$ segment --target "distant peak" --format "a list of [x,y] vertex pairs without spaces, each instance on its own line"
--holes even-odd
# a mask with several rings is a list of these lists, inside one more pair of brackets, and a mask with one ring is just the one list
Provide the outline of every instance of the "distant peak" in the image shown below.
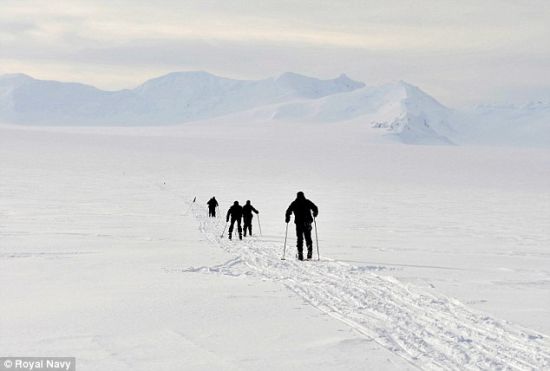
[[321,79],[302,75],[292,72],[286,72],[279,76],[275,81],[278,86],[289,93],[305,98],[314,99],[334,94],[352,91],[356,89],[363,88],[365,84],[351,80],[345,74],[341,74],[339,77],[332,79]]
[[336,80],[343,81],[355,81],[350,78],[349,77],[347,74],[343,73],[341,73]]
[[193,71],[176,71],[169,74],[167,75],[181,75],[200,76],[214,76],[214,75],[206,71],[200,70],[197,70]]
[[401,80],[397,82],[397,86],[398,85],[405,88],[416,90],[420,90],[417,86],[410,83],[406,81],[402,80]]
[[429,96],[429,94],[428,94],[417,86],[405,81],[401,80],[396,83],[392,84],[399,88],[401,88],[410,96]]
[[408,102],[431,102],[431,103],[441,107],[446,108],[444,105],[432,96],[417,86],[402,80],[401,80],[396,83],[386,85],[392,88],[398,89],[404,93],[405,97]]
[[179,86],[177,85],[198,84],[205,84],[209,81],[215,79],[221,79],[207,72],[203,71],[178,71],[176,72],[171,72],[167,74],[152,78],[146,81],[136,88],[137,89],[163,88],[167,86],[172,85]]
[[293,72],[285,72],[278,77],[277,80],[287,80],[304,79],[302,80],[308,79],[317,80],[319,80],[314,78],[300,74]]
[[205,71],[175,71],[177,72],[172,72],[161,76],[157,78],[176,78],[185,77],[183,78],[190,77],[219,77]]
[[356,81],[351,79],[344,73],[340,74],[337,78],[329,79],[321,79],[300,74],[293,72],[285,72],[279,76],[276,80],[282,82],[292,82],[303,81],[318,82],[322,82],[331,83],[329,82],[338,83],[349,84],[353,85],[357,87],[364,87],[365,85],[364,83]]
[[21,73],[11,73],[13,74],[8,74],[0,75],[0,80],[34,80],[31,76]]

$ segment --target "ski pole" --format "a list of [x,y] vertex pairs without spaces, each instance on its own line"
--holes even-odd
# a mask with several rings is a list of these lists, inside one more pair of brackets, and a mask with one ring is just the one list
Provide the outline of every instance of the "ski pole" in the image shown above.
[[257,218],[258,224],[260,235],[262,235],[261,226],[260,221],[259,214],[257,214]]
[[285,260],[286,248],[287,237],[288,229],[288,221],[286,224],[285,237],[284,246],[283,255],[281,259],[281,260]]
[[190,203],[189,207],[183,215],[187,215],[188,213],[191,209],[196,200],[196,195],[194,199],[192,202],[193,203]]
[[228,223],[226,220],[226,223],[224,227],[224,229],[220,237],[221,238],[223,238],[223,236],[227,227]]
[[320,259],[319,249],[318,236],[317,227],[316,223],[316,219],[314,216],[315,233],[316,238],[316,242],[318,257],[318,262]]

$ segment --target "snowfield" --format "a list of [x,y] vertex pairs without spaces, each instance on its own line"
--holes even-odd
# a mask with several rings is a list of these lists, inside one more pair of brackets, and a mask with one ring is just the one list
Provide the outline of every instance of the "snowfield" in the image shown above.
[[[391,277],[383,277],[371,272],[383,269],[383,267],[355,266],[340,262],[324,259],[313,264],[296,261],[288,263],[280,258],[280,244],[253,239],[244,243],[222,242],[218,236],[221,229],[221,223],[213,223],[204,216],[206,209],[192,205],[195,217],[201,221],[201,230],[211,241],[237,257],[229,260],[223,264],[210,267],[189,268],[182,271],[213,273],[234,276],[251,275],[280,282],[313,306],[348,325],[360,333],[422,369],[503,369],[507,367],[514,369],[535,369],[549,365],[548,338],[539,343],[532,340],[544,339],[542,335],[519,328],[469,309],[456,300],[450,299],[406,285]],[[249,270],[239,269],[243,263]]]
[[[47,128],[0,126],[0,348],[5,355],[75,356],[79,370],[259,370],[354,370],[359,369],[542,370],[550,368],[550,150],[544,149],[434,145],[407,146],[379,136],[376,130],[359,122],[292,122],[263,118],[265,107],[258,111],[172,127],[148,128]],[[321,261],[296,262],[293,223],[289,226],[287,260],[281,260],[285,232],[284,211],[300,189],[319,206],[318,226]],[[250,201],[258,209],[263,234],[259,235],[258,218],[254,220],[254,237],[240,241],[221,238],[225,213],[234,200]],[[208,219],[205,202],[214,194],[220,203],[219,218]]]

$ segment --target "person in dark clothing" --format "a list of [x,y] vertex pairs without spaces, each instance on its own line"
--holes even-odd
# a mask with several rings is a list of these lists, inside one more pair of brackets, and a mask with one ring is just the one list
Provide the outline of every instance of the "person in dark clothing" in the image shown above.
[[313,218],[317,217],[318,213],[318,209],[316,205],[305,197],[303,192],[297,192],[297,198],[291,203],[286,211],[285,218],[285,222],[289,224],[291,214],[294,213],[294,220],[296,227],[298,259],[303,261],[303,242],[305,238],[308,253],[307,251],[307,259],[312,259],[312,251],[313,245],[311,235]]
[[228,210],[226,218],[226,222],[229,222],[231,216],[231,223],[229,229],[229,235],[228,235],[230,240],[232,239],[232,235],[234,224],[236,221],[238,226],[239,239],[242,240],[242,232],[241,221],[243,213],[243,207],[239,205],[238,201],[235,201],[233,205]]
[[214,198],[216,197],[212,197],[207,203],[209,211],[209,217],[216,217],[216,207],[218,207],[219,206],[217,200]]
[[246,237],[247,233],[247,229],[249,233],[249,236],[252,236],[252,226],[253,212],[257,214],[259,213],[251,204],[250,200],[247,200],[245,205],[243,207],[243,213],[244,233],[244,237]]

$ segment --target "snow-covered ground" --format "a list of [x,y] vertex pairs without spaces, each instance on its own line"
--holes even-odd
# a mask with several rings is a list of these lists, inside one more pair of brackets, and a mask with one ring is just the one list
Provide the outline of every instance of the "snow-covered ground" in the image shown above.
[[[542,149],[441,146],[410,146],[389,143],[372,134],[372,128],[348,123],[235,122],[229,118],[165,128],[42,128],[0,127],[0,348],[5,355],[76,356],[78,370],[222,369],[226,370],[477,369],[550,369],[550,150]],[[280,260],[285,232],[284,211],[300,189],[320,207],[318,226],[321,261],[298,262],[293,259],[294,231],[290,224],[287,261]],[[241,242],[220,238],[224,225],[223,217],[207,220],[205,203],[214,194],[220,202],[222,215],[234,200],[249,200],[260,210],[261,236],[255,223],[254,237]]]

